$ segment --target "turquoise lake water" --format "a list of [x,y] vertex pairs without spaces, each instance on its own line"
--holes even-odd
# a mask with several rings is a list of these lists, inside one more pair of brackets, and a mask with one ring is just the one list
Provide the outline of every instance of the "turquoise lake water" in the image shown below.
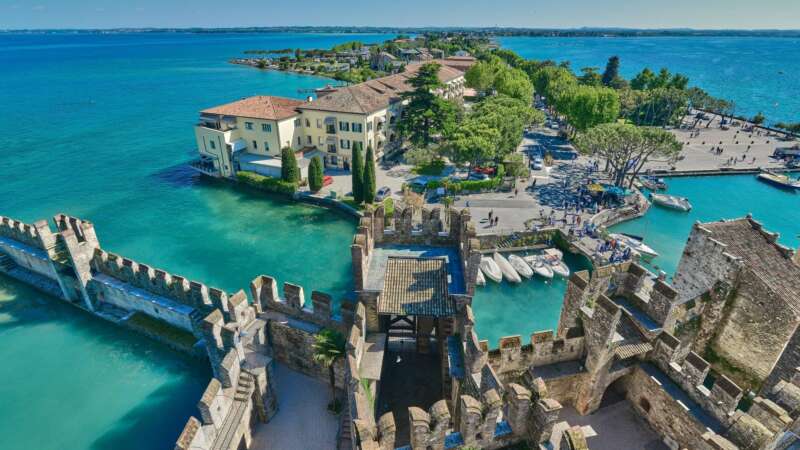
[[800,120],[800,97],[792,93],[800,84],[800,38],[711,37],[698,38],[686,37],[604,38],[585,37],[563,38],[503,37],[498,40],[501,44],[527,58],[569,61],[576,72],[585,67],[598,67],[602,72],[609,57],[615,55],[621,58],[620,73],[628,79],[646,67],[656,70],[665,67],[688,76],[692,85],[701,87],[715,96],[736,102],[735,114],[750,117],[762,110],[770,124],[779,121],[795,122]]
[[[227,65],[226,60],[250,48],[323,47],[350,40],[383,41],[388,35],[195,35],[173,34],[98,35],[0,35],[0,118],[10,131],[0,136],[0,150],[6,158],[0,168],[0,214],[31,221],[63,212],[94,221],[103,247],[149,264],[232,291],[242,288],[261,272],[314,289],[325,290],[339,299],[351,290],[349,244],[356,225],[353,220],[322,209],[287,203],[198,178],[183,165],[194,156],[193,126],[201,109],[255,93],[302,97],[298,90],[318,87],[328,80]],[[188,415],[196,414],[195,405],[209,378],[206,366],[59,303],[8,279],[0,279],[0,431],[3,449],[112,449],[171,448]],[[557,280],[548,285],[539,280],[516,287],[500,285],[480,289],[474,303],[481,337],[495,345],[500,336],[554,328],[565,283]],[[795,220],[792,199],[770,187],[754,185],[755,191],[733,189],[720,178],[713,194],[737,204],[756,203],[772,216],[760,218],[755,206],[748,209],[789,240]],[[699,196],[710,195],[704,180],[694,189],[691,180],[669,182],[678,193],[684,181],[696,206],[694,213],[716,218],[741,211],[721,208],[721,201],[710,200],[704,213]],[[672,237],[681,246],[692,220],[681,217]],[[775,82],[768,93],[797,102],[788,86]],[[612,52],[621,54],[625,71],[626,54],[598,46],[593,57],[600,65]],[[761,90],[744,83],[735,91],[743,98],[759,98]],[[520,52],[535,57],[543,41],[531,41]],[[659,212],[654,210],[644,219],[625,227],[646,226]],[[707,77],[711,84],[719,68],[709,65]],[[648,235],[647,240],[668,258],[668,253]],[[775,61],[794,53],[775,52]]]

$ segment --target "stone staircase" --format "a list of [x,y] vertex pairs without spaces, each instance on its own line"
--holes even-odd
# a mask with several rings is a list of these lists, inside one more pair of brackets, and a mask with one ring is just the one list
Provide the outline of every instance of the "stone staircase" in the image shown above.
[[342,412],[340,415],[340,424],[337,450],[351,450],[352,448],[351,421],[352,421],[348,404],[345,401]]
[[234,439],[237,435],[237,430],[242,420],[249,420],[248,418],[244,418],[244,414],[254,388],[254,381],[252,375],[243,371],[240,373],[235,392],[233,404],[227,414],[222,425],[219,430],[212,446],[212,450],[222,450],[229,449]]

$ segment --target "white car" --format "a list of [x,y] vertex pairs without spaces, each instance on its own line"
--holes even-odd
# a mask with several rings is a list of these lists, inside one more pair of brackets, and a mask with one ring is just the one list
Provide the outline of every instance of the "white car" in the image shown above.
[[375,201],[382,201],[387,198],[391,196],[391,190],[388,186],[384,186],[379,189],[376,193],[375,197]]
[[539,170],[543,169],[543,161],[542,159],[537,157],[538,158],[534,158],[531,165],[533,170]]

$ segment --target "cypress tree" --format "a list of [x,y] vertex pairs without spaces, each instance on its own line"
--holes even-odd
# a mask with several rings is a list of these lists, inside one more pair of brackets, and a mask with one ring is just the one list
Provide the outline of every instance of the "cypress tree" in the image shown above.
[[373,151],[371,146],[369,146],[366,153],[364,169],[363,184],[363,199],[365,203],[369,204],[373,203],[376,192],[376,171]]
[[359,204],[364,201],[363,191],[364,163],[361,154],[361,147],[354,147],[352,154],[351,170],[352,186],[352,191],[355,202]]
[[300,172],[294,152],[290,147],[286,147],[282,149],[281,156],[281,179],[284,181],[296,183],[300,181]]
[[312,192],[318,192],[323,186],[323,169],[321,160],[319,156],[316,156],[312,158],[309,168],[308,177],[309,187]]

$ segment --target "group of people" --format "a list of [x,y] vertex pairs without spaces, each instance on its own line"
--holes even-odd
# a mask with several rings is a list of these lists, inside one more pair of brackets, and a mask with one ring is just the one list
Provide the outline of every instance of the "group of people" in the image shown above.
[[499,216],[494,215],[494,214],[493,210],[490,210],[488,214],[488,221],[489,225],[487,226],[493,227],[497,225],[499,221]]
[[614,239],[599,242],[597,248],[597,253],[600,254],[605,253],[610,251],[609,262],[614,263],[628,260],[631,258],[632,252],[630,248],[622,245]]

